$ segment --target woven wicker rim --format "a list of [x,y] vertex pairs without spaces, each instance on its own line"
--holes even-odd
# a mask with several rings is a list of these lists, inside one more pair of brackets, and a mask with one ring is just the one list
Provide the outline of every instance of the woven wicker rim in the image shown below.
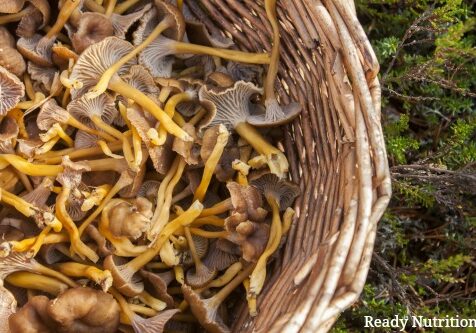
[[[300,117],[287,127],[284,144],[291,166],[291,178],[299,183],[303,194],[296,203],[296,217],[286,243],[272,266],[266,288],[258,300],[259,314],[255,319],[248,316],[246,304],[242,305],[233,323],[233,332],[327,332],[342,311],[356,301],[362,290],[367,276],[375,239],[377,223],[389,202],[391,191],[389,171],[380,121],[380,85],[377,77],[379,65],[365,33],[357,18],[354,1],[342,0],[278,0],[278,6],[282,43],[279,77],[276,87],[282,103],[286,104],[293,100],[300,102],[304,108]],[[258,52],[271,50],[271,28],[266,18],[263,0],[185,0],[193,15],[204,23],[211,32],[218,33],[225,31],[236,43],[239,49]]]

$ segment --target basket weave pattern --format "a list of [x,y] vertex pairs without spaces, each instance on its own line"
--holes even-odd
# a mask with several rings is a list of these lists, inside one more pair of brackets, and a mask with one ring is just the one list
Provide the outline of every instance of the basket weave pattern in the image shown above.
[[[291,178],[300,185],[302,194],[296,204],[296,217],[286,242],[272,266],[265,289],[258,300],[259,316],[250,319],[244,303],[233,325],[233,332],[327,332],[342,311],[356,301],[363,288],[369,267],[376,234],[376,226],[389,201],[391,191],[389,171],[380,121],[380,87],[377,77],[379,66],[370,44],[357,18],[353,0],[278,0],[278,8],[282,41],[279,80],[275,86],[282,102],[286,104],[293,100],[300,102],[303,107],[302,115],[286,128],[284,145],[291,167]],[[263,0],[186,0],[188,7],[213,33],[223,31],[232,36],[239,49],[257,52],[271,50],[271,27],[266,18]]]

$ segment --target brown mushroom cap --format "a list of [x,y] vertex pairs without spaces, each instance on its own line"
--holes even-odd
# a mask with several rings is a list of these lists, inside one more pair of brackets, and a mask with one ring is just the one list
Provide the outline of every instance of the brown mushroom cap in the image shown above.
[[182,126],[182,129],[188,133],[194,140],[192,141],[184,141],[179,138],[175,138],[173,143],[172,150],[176,152],[184,158],[185,162],[189,165],[196,165],[200,162],[199,149],[200,149],[197,143],[198,139],[195,127],[191,124],[187,123]]
[[266,174],[258,178],[253,180],[251,184],[262,192],[265,196],[268,195],[272,196],[277,202],[281,211],[285,210],[292,205],[295,199],[300,193],[300,187],[292,182],[286,180],[280,179],[273,174]]
[[145,198],[140,197],[135,200],[135,204],[127,202],[122,202],[112,208],[109,213],[110,227],[112,234],[118,237],[127,237],[135,240],[142,236],[142,234],[149,229],[150,219],[152,216],[152,204]]
[[27,0],[28,4],[29,3],[27,15],[24,15],[18,25],[16,32],[18,36],[28,38],[33,36],[36,31],[44,27],[49,21],[51,12],[49,2],[46,0]]
[[46,93],[50,92],[54,86],[55,82],[59,77],[59,72],[56,68],[52,67],[47,67],[41,66],[29,61],[28,64],[28,72],[32,80],[36,82],[43,88]]
[[194,288],[201,288],[203,287],[214,279],[217,273],[216,269],[210,268],[202,263],[201,265],[195,266],[187,270],[185,279],[187,284]]
[[158,191],[160,184],[160,182],[156,180],[147,180],[142,183],[142,184],[137,194],[139,197],[143,197],[148,199],[149,201],[154,203],[155,204]]
[[23,84],[16,76],[11,73],[6,69],[0,65],[0,116],[4,116],[9,111],[16,106],[25,93],[25,89]]
[[[9,317],[8,322],[10,333],[21,333],[30,332],[53,333],[52,327],[52,323],[45,312],[45,309],[49,302],[49,299],[45,296],[35,296],[27,302],[20,310]],[[2,324],[6,325],[6,322]]]
[[8,29],[3,26],[0,26],[0,45],[3,47],[7,47],[15,48],[15,46],[16,42],[14,37],[8,30]]
[[239,224],[236,229],[237,233],[244,239],[240,242],[240,246],[242,253],[243,259],[249,262],[256,262],[264,251],[267,245],[268,239],[269,239],[270,229],[269,225],[265,223],[257,223],[250,221],[246,221]]
[[228,73],[234,81],[238,81],[243,80],[243,81],[254,82],[255,84],[262,85],[263,68],[260,66],[250,64],[246,64],[234,62],[228,62],[226,69]]
[[56,324],[60,333],[68,333],[72,332],[79,333],[116,333],[119,323],[120,313],[119,306],[113,297],[105,292],[85,287],[76,287],[68,290],[49,303],[47,307],[47,312]]
[[227,188],[230,192],[232,203],[234,208],[232,213],[239,213],[244,214],[250,219],[257,222],[260,222],[264,220],[267,214],[266,210],[262,208],[263,204],[262,197],[259,191],[255,187],[246,185],[241,185],[235,182],[227,182]]
[[19,133],[19,127],[16,121],[10,117],[6,117],[0,121],[0,142],[3,142],[12,140],[16,139]]
[[233,40],[222,35],[215,34],[211,34],[203,23],[198,21],[194,21],[187,20],[186,29],[188,40],[192,43],[207,46],[218,48],[231,48],[234,44]]
[[[92,45],[82,52],[72,70],[70,77],[71,80],[75,80],[83,84],[82,88],[75,89],[71,89],[71,95],[73,99],[75,99],[83,95],[91,88],[95,86],[102,74],[110,67],[126,55],[133,51],[133,45],[126,41],[115,37],[107,37],[100,42]],[[117,75],[122,75],[128,72],[131,66],[136,63],[136,59],[131,59],[128,63],[121,67],[117,73]]]
[[175,24],[173,27],[169,28],[163,32],[163,35],[169,38],[176,40],[182,40],[185,33],[185,22],[181,11],[174,5],[165,1],[159,0],[154,0],[156,11],[157,9],[157,17],[160,23],[165,17],[170,16],[174,18]]
[[167,292],[167,288],[170,283],[175,279],[175,275],[173,271],[169,271],[162,273],[154,273],[141,269],[140,273],[146,282],[146,286],[151,286],[154,290],[158,298],[166,303],[168,307],[174,307],[175,303],[173,297]]
[[104,260],[104,268],[110,271],[113,277],[114,283],[114,287],[118,289],[121,293],[127,296],[132,297],[136,296],[141,293],[144,289],[144,285],[139,276],[123,270],[121,266],[116,263],[119,261],[124,261],[122,259],[112,255],[108,255]]
[[23,8],[25,1],[26,0],[4,0],[3,2],[2,0],[2,5],[0,8],[0,13],[11,14],[17,13]]
[[122,39],[126,39],[126,34],[129,30],[131,26],[141,18],[151,8],[151,4],[147,4],[140,9],[134,12],[125,15],[121,15],[113,13],[110,18],[113,28],[115,36]]
[[83,96],[70,102],[67,107],[69,114],[82,123],[92,128],[96,127],[91,119],[94,116],[100,117],[106,124],[111,124],[118,114],[113,98],[106,94],[102,94],[97,97],[90,99]]
[[289,122],[298,116],[302,110],[302,106],[296,102],[292,102],[283,107],[281,107],[276,99],[268,100],[265,102],[266,106],[266,110],[265,114],[258,114],[252,115],[248,118],[248,122],[253,125],[259,127],[281,126]]
[[122,77],[123,80],[133,87],[139,90],[145,94],[153,98],[159,94],[160,90],[156,85],[153,78],[149,72],[144,66],[140,65],[134,65],[130,68],[129,72]]
[[42,105],[37,117],[36,122],[39,129],[45,131],[49,130],[55,123],[60,123],[60,124],[64,123],[68,120],[70,116],[68,112],[57,104],[57,103],[54,99],[50,99]]
[[210,268],[219,271],[223,270],[227,268],[231,265],[239,260],[239,256],[221,250],[218,246],[218,240],[214,240],[216,241],[211,242],[207,254],[202,262]]
[[51,53],[51,48],[54,42],[54,39],[46,40],[40,35],[36,34],[31,37],[24,37],[20,38],[17,42],[17,48],[20,53],[26,58],[36,64],[43,66],[48,67],[52,66]]
[[79,54],[83,52],[86,48],[95,43],[99,42],[105,38],[113,35],[114,31],[113,25],[105,15],[99,13],[91,12],[86,12],[81,15],[78,27],[76,32],[72,34],[71,40],[74,50]]
[[13,36],[9,32],[6,28],[0,26],[0,66],[2,66],[12,73],[19,77],[22,76],[26,69],[26,64],[21,54],[16,50],[15,45],[15,40]]
[[162,311],[153,317],[145,319],[137,315],[135,315],[132,325],[133,328],[136,333],[161,333],[164,331],[166,323],[177,313],[181,310],[178,309],[172,309],[168,310]]

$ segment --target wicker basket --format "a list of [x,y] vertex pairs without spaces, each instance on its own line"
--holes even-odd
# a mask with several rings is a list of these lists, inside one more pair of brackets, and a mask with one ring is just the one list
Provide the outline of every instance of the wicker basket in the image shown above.
[[[282,102],[299,101],[304,107],[301,116],[286,128],[285,147],[290,161],[292,179],[301,185],[302,195],[296,204],[297,215],[287,241],[272,266],[272,273],[262,294],[258,299],[259,315],[253,319],[248,316],[246,304],[242,306],[233,325],[233,332],[327,332],[340,313],[357,299],[364,286],[371,258],[376,232],[376,225],[387,205],[391,194],[390,178],[380,120],[380,88],[377,76],[379,66],[370,44],[357,18],[353,0],[278,0],[278,6],[282,43],[278,90]],[[263,0],[185,0],[186,4],[197,18],[204,22],[210,31],[224,31],[232,37],[240,49],[251,51],[271,50],[271,28],[266,18]]]

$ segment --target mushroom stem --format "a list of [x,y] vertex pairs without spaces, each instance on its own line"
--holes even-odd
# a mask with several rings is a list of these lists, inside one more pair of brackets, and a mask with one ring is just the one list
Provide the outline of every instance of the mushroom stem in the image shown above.
[[87,9],[93,12],[95,12],[103,14],[105,11],[104,7],[103,7],[97,2],[93,0],[85,0],[84,4]]
[[140,301],[149,306],[153,309],[157,311],[161,311],[165,309],[168,305],[166,303],[154,297],[147,292],[145,291],[144,291],[137,296]]
[[24,77],[24,82],[26,94],[30,100],[34,99],[35,93],[31,79],[27,72],[26,74],[25,72],[23,79]]
[[121,267],[126,268],[128,272],[132,272],[131,276],[140,270],[144,266],[148,263],[157,255],[164,244],[175,231],[181,227],[186,226],[192,223],[198,216],[203,208],[203,205],[199,201],[195,201],[185,212],[167,224],[162,231],[158,236],[156,241],[152,245],[149,249],[137,257],[133,259],[126,264]]
[[183,0],[177,0],[177,7],[181,12],[183,9]]
[[169,133],[184,141],[193,141],[193,138],[176,124],[173,121],[155,102],[142,92],[123,81],[118,75],[114,75],[109,84],[108,88],[125,97],[133,100],[149,112],[157,119],[159,120]]
[[0,17],[0,25],[2,25],[7,24],[12,22],[16,22],[20,20],[26,15],[30,12],[30,8],[26,8],[21,11],[17,13],[2,15]]
[[1,188],[0,189],[0,200],[6,204],[13,206],[16,210],[25,216],[34,218],[39,228],[43,228],[46,226],[50,226],[57,232],[61,231],[62,225],[58,220],[53,214],[42,209],[7,191]]
[[83,124],[73,117],[71,115],[66,122],[66,124],[93,135],[101,137],[110,142],[116,141],[114,137],[106,133],[91,128]]
[[111,189],[94,212],[82,223],[78,230],[80,237],[85,230],[95,219],[102,211],[105,207],[108,202],[120,191],[127,186],[131,184],[132,181],[129,176],[122,174],[118,181]]
[[59,195],[57,196],[55,208],[56,208],[56,214],[70,236],[71,246],[71,251],[77,254],[83,258],[85,257],[94,262],[97,262],[99,259],[98,255],[81,240],[79,232],[77,227],[69,215],[66,209],[67,201],[69,196],[71,192],[71,188],[67,186],[63,186],[63,189]]
[[109,148],[106,142],[102,140],[98,140],[96,143],[101,149],[106,156],[116,159],[123,159],[124,157],[124,156],[112,153],[112,152]]
[[85,277],[91,280],[100,286],[105,293],[112,285],[112,276],[109,270],[102,270],[96,267],[75,262],[66,262],[64,263],[60,263],[55,266],[60,272],[68,276],[73,277]]
[[239,62],[243,63],[260,64],[270,64],[270,58],[269,54],[265,53],[251,53],[234,50],[223,49],[219,48],[214,48],[201,45],[193,44],[177,41],[171,40],[169,46],[173,53],[180,54],[189,54],[206,55],[215,56],[231,61]]
[[252,126],[244,122],[236,124],[235,128],[236,132],[242,137],[249,142],[252,147],[261,155],[265,156],[268,166],[271,172],[276,175],[280,178],[284,177],[289,168],[288,162],[284,154],[278,149],[265,140],[259,132]]
[[132,141],[134,152],[134,164],[138,170],[138,167],[139,169],[142,162],[143,157],[142,150],[142,140],[137,130],[131,123],[127,116],[127,109],[125,105],[123,103],[119,102],[119,111],[122,117],[126,123],[128,127],[132,133]]
[[[184,92],[175,95],[169,98],[164,108],[165,113],[170,117],[173,118],[176,112],[176,106],[181,103],[184,102],[192,101],[194,98],[194,94],[190,92]],[[165,142],[167,137],[167,133],[165,128],[161,125],[160,125],[158,133],[159,134],[159,138],[158,145],[163,145]]]
[[61,282],[53,278],[46,276],[29,272],[15,272],[6,277],[6,281],[14,286],[26,289],[32,289],[42,291],[52,295],[56,296],[67,290],[69,288],[68,285]]
[[276,0],[265,0],[265,8],[268,19],[270,22],[273,32],[273,44],[271,54],[271,59],[265,81],[264,85],[264,89],[265,97],[267,100],[271,99],[275,100],[276,98],[274,90],[274,83],[278,73],[279,57],[280,44],[279,27],[277,18],[276,13]]
[[48,32],[43,38],[46,39],[50,39],[55,37],[62,29],[75,9],[80,5],[81,1],[79,0],[66,0],[63,4],[59,13],[56,21],[52,27]]
[[[134,50],[123,57],[106,70],[102,75],[98,82],[87,94],[88,98],[93,98],[97,97],[106,91],[110,82],[113,77],[120,69],[120,68],[126,64],[149,45],[152,42],[165,30],[173,26],[174,20],[171,16],[167,16],[157,25],[151,33],[141,44],[134,48]],[[112,2],[113,0],[109,1]]]
[[222,238],[227,239],[230,235],[230,233],[226,231],[208,231],[197,228],[190,228],[190,232],[191,232],[195,235],[200,236],[206,238]]
[[185,277],[184,270],[183,266],[178,265],[173,267],[175,278],[176,281],[181,285],[183,285],[185,282]]
[[204,225],[211,225],[220,227],[224,227],[224,219],[220,218],[216,216],[211,215],[211,216],[204,217],[200,217],[195,220],[192,225],[194,227],[198,227]]
[[12,165],[16,169],[30,176],[55,176],[59,173],[63,171],[63,167],[60,165],[50,165],[34,164],[27,161],[19,156],[11,154],[0,154],[0,161]]
[[224,125],[220,124],[219,126],[217,140],[212,152],[206,162],[205,165],[202,179],[200,183],[195,192],[194,199],[195,200],[203,201],[205,197],[207,190],[213,175],[216,167],[219,161],[228,142],[229,135],[228,131]]
[[188,226],[187,225],[184,229],[185,236],[187,240],[188,246],[193,260],[195,267],[195,272],[199,272],[199,267],[203,265],[203,264],[200,258],[197,253],[194,241],[193,240],[192,235]]
[[107,4],[104,15],[109,18],[113,14],[117,1],[118,0],[109,0],[107,3]]
[[223,213],[225,213],[229,210],[233,208],[233,205],[230,197],[216,204],[209,208],[204,209],[200,215],[200,217],[206,217],[214,215],[219,215]]
[[73,139],[66,133],[59,123],[55,123],[46,133],[40,134],[40,138],[43,142],[47,142],[56,137],[63,139],[68,146],[69,147],[73,147],[74,143]]
[[30,248],[29,252],[33,254],[32,255],[34,258],[39,251],[44,243],[45,240],[47,235],[50,233],[52,227],[48,226],[44,228],[36,238],[36,240],[32,247]]
[[[72,148],[55,151],[50,152],[40,155],[35,156],[36,160],[40,160],[47,164],[61,163],[62,156],[67,155],[73,160],[83,158],[92,157],[97,155],[101,155],[103,152],[100,147],[90,147],[92,148],[76,149]],[[119,151],[122,147],[122,142],[118,141],[114,141],[116,142],[109,143],[108,146],[111,152]]]
[[86,212],[93,208],[95,206],[99,205],[105,197],[112,187],[112,186],[108,184],[104,184],[93,189],[93,190],[88,197],[84,200],[82,205],[81,208],[82,211]]
[[130,8],[140,1],[141,0],[126,0],[115,7],[114,12],[114,13],[118,14],[122,14],[128,10]]
[[268,258],[276,251],[280,243],[281,238],[282,234],[282,229],[281,218],[279,212],[279,207],[278,203],[274,197],[265,194],[266,199],[272,210],[273,215],[269,239],[265,250],[258,260],[254,269],[250,277],[250,289],[249,291],[250,297],[255,298],[261,291],[263,287],[266,276],[266,266]]
[[113,127],[107,124],[97,115],[92,115],[91,119],[96,126],[108,134],[122,141],[123,143],[123,148],[124,156],[129,165],[133,171],[138,171],[138,170],[134,163],[134,158],[132,150],[129,141],[125,135],[121,132]]
[[164,179],[163,184],[165,181],[166,190],[161,184],[159,187],[159,193],[158,193],[156,210],[155,210],[153,218],[151,220],[151,226],[147,234],[148,239],[151,240],[155,239],[156,237],[162,230],[168,221],[170,214],[170,208],[172,201],[173,194],[173,190],[180,180],[187,162],[182,158],[178,158],[178,164],[174,176],[170,180],[170,182],[166,182],[166,179]]
[[[38,236],[34,237],[28,238],[22,240],[18,242],[14,241],[6,243],[11,247],[11,252],[25,252],[30,250],[35,244],[38,240]],[[67,242],[69,239],[68,235],[63,233],[58,233],[50,234],[52,233],[45,235],[45,236],[42,242],[43,245],[48,244],[55,244],[63,242]]]
[[218,278],[209,283],[206,287],[207,289],[212,288],[218,288],[223,286],[230,282],[242,269],[244,265],[240,262],[236,262],[227,268],[224,274]]
[[283,235],[287,234],[287,233],[291,227],[292,221],[295,214],[295,210],[293,208],[289,207],[288,207],[284,213],[283,216],[283,229],[282,231]]

